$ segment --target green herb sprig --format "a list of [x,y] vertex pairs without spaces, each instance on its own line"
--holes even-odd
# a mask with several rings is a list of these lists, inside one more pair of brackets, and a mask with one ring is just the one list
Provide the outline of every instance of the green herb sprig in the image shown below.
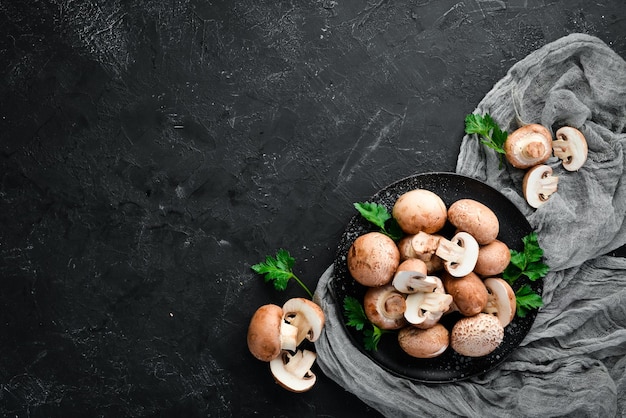
[[[543,256],[543,251],[538,242],[538,237],[536,232],[532,232],[521,239],[524,245],[523,251],[510,250],[511,256],[511,261],[503,273],[503,277],[509,284],[513,285],[519,278],[524,276],[533,282],[546,276],[549,271],[549,266],[541,261]],[[541,296],[534,292],[529,285],[523,285],[516,293],[517,311],[517,315],[524,318],[529,311],[540,308],[543,304]]]
[[305,291],[312,300],[313,294],[309,289],[293,272],[293,268],[296,260],[291,256],[287,250],[283,249],[279,249],[277,252],[275,257],[269,256],[266,257],[265,261],[251,266],[252,270],[260,274],[264,275],[265,282],[272,282],[275,289],[281,291],[285,290],[290,279],[295,280]]
[[348,296],[344,298],[343,308],[344,306],[344,315],[346,319],[346,325],[354,327],[357,331],[362,331],[364,336],[364,348],[369,351],[376,351],[378,347],[378,344],[383,334],[391,331],[382,329],[370,322],[365,313],[362,305],[357,299],[351,296]]
[[481,143],[497,152],[499,156],[499,169],[503,169],[503,157],[505,153],[504,144],[508,136],[507,132],[502,130],[489,114],[482,116],[478,114],[468,114],[465,119],[465,131],[467,135],[477,134]]
[[396,241],[403,237],[403,232],[397,222],[388,211],[386,207],[378,203],[366,202],[358,202],[353,205],[361,215],[367,220],[379,228],[381,232]]

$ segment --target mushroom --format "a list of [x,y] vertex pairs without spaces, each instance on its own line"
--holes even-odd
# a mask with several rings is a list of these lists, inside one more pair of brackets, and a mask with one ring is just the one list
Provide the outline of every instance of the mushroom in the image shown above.
[[499,321],[495,316],[484,313],[480,313],[476,315],[459,319],[454,325],[450,334],[450,345],[454,351],[464,356],[473,357],[480,357],[488,355],[492,352],[502,343],[504,336],[504,329]]
[[466,275],[473,271],[478,258],[479,246],[477,241],[468,232],[458,232],[449,240],[443,238],[439,241],[439,245],[436,252],[437,256],[444,260],[444,267],[450,274],[456,277],[461,277]]
[[514,168],[525,169],[543,163],[549,159],[552,153],[552,136],[549,130],[540,124],[528,124],[517,129],[508,136],[504,144],[505,156]]
[[562,164],[567,171],[577,171],[586,161],[588,153],[588,148],[586,140],[582,132],[575,128],[567,126],[564,126],[557,130],[556,135],[555,133],[556,139],[552,142],[552,147],[554,155],[564,162]]
[[298,346],[305,338],[312,342],[316,341],[320,335],[325,322],[325,316],[320,306],[310,300],[303,298],[291,298],[282,307],[284,322],[298,328],[296,343]]
[[364,296],[364,310],[367,317],[373,324],[382,329],[387,329],[391,330],[398,329],[406,325],[406,321],[404,317],[405,309],[405,296],[390,284],[382,286],[368,288]]
[[414,258],[424,261],[426,265],[428,273],[433,273],[442,269],[443,267],[443,260],[435,255],[439,241],[443,236],[435,234],[429,234],[421,231],[416,234],[405,236],[398,241],[398,247],[400,252],[401,260],[413,259]]
[[488,299],[488,292],[482,280],[473,271],[466,276],[459,278],[454,277],[447,273],[443,275],[442,280],[446,292],[452,296],[454,304],[459,313],[465,316],[473,316],[483,311],[487,305]]
[[473,199],[466,198],[455,201],[448,210],[448,219],[458,230],[466,232],[473,236],[480,245],[484,245],[489,243],[496,239],[499,233],[499,221],[497,215],[486,205]]
[[277,305],[271,304],[260,306],[252,317],[248,327],[247,340],[248,347],[253,356],[262,361],[270,361],[278,357],[282,350],[296,350],[297,345],[298,327],[287,323],[283,319],[283,309]]
[[398,248],[393,240],[386,235],[380,232],[370,232],[356,238],[349,249],[347,257],[347,265],[350,273],[357,282],[365,286],[372,287],[384,285],[391,281],[400,261],[400,254]]
[[478,257],[476,264],[474,268],[474,272],[479,275],[485,277],[498,275],[503,272],[510,263],[511,255],[509,247],[503,242],[496,239],[494,241],[479,248]]
[[406,298],[406,308],[404,316],[408,322],[419,328],[425,329],[434,326],[449,308],[454,298],[445,292],[443,285],[440,279],[434,276],[427,276],[438,284],[433,291],[429,292],[422,291],[409,294]]
[[406,294],[413,293],[419,291],[431,291],[436,287],[436,283],[426,280],[427,274],[427,267],[425,263],[418,259],[408,259],[399,264],[391,284],[399,291]]
[[514,292],[510,285],[509,285],[503,278],[487,278],[484,283],[489,295],[487,304],[483,312],[489,314],[495,315],[500,322],[503,328],[505,327],[514,319],[516,311],[516,297]]
[[408,354],[413,357],[420,358],[432,358],[441,355],[449,347],[449,331],[441,324],[439,323],[428,329],[420,329],[415,327],[409,326],[402,329],[398,332],[398,341],[401,348]]
[[270,370],[276,382],[286,389],[296,393],[304,392],[312,388],[316,381],[316,377],[311,368],[316,359],[316,354],[308,350],[298,350],[293,354],[287,351],[283,350],[278,357],[270,361]]
[[421,231],[428,233],[433,233],[439,231],[445,224],[447,217],[446,212],[446,206],[442,199],[434,192],[424,189],[414,189],[403,194],[397,199],[392,210],[392,215],[396,220],[401,229],[407,234],[415,234]]
[[559,178],[552,175],[553,171],[551,167],[547,165],[539,165],[527,171],[525,175],[524,175],[522,187],[524,196],[529,205],[534,208],[538,208],[542,205],[547,202],[550,196],[557,191]]

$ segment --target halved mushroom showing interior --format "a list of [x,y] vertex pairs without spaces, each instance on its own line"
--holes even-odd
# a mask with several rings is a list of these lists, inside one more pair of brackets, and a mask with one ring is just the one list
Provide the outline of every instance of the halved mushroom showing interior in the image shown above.
[[295,392],[304,392],[310,389],[316,383],[316,376],[311,370],[316,358],[316,354],[308,350],[298,350],[293,354],[287,351],[282,351],[278,357],[270,361],[270,370],[276,382],[286,389]]
[[282,350],[286,350],[295,351],[298,344],[298,327],[287,323],[283,319],[283,309],[277,305],[271,304],[260,306],[252,317],[248,327],[247,340],[248,347],[253,356],[262,361],[270,361],[278,357]]
[[364,296],[364,310],[367,317],[372,323],[382,329],[398,329],[407,324],[404,315],[406,307],[405,302],[405,296],[401,293],[391,284],[388,284],[383,286],[368,288]]
[[504,144],[505,156],[512,166],[516,168],[524,169],[543,163],[548,160],[552,153],[552,136],[549,130],[540,124],[528,124],[517,129],[508,136]]
[[516,311],[516,297],[514,292],[510,285],[506,281],[501,278],[489,278],[484,280],[485,287],[486,287],[489,294],[487,305],[483,311],[485,313],[495,315],[501,323],[502,327],[506,327],[514,319]]
[[297,333],[296,344],[299,345],[305,338],[313,342],[317,340],[320,335],[325,322],[325,316],[320,306],[310,300],[303,298],[291,298],[282,306],[283,316],[283,321],[297,329]]
[[551,195],[557,191],[559,178],[557,176],[553,176],[553,171],[551,167],[547,165],[539,165],[532,168],[524,175],[522,188],[524,196],[529,205],[534,208],[538,208],[547,202]]
[[436,251],[437,256],[444,260],[444,267],[453,277],[461,277],[466,275],[473,271],[478,258],[479,244],[473,236],[466,232],[457,232],[450,241],[444,238],[440,239],[438,247]]
[[581,168],[587,158],[588,152],[588,148],[586,140],[582,132],[575,128],[567,126],[559,128],[555,134],[556,138],[552,145],[554,155],[563,161],[562,166],[569,171],[575,171]]
[[443,285],[440,279],[434,276],[428,276],[438,282],[437,287],[432,292],[418,292],[410,294],[406,298],[406,309],[404,315],[407,321],[418,328],[426,329],[431,327],[438,323],[443,314],[449,309],[454,297],[445,292]]

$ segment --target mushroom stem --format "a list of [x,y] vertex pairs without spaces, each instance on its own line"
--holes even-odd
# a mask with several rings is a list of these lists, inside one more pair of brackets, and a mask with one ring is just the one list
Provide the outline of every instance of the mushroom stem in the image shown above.
[[283,321],[280,327],[280,336],[281,348],[285,350],[294,351],[296,350],[299,341],[298,334],[298,328],[293,325]]
[[464,248],[456,243],[446,239],[441,239],[437,248],[436,255],[449,262],[454,263],[459,263],[463,259],[465,252]]

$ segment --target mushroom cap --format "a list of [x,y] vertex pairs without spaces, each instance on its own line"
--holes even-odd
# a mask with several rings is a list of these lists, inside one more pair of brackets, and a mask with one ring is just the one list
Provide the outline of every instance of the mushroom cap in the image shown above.
[[398,329],[406,325],[404,314],[406,307],[405,296],[396,289],[390,284],[382,286],[368,288],[364,296],[364,311],[368,319],[375,325],[382,329],[388,329],[393,330]]
[[509,247],[503,242],[496,239],[490,243],[480,247],[476,264],[474,268],[474,272],[479,275],[485,277],[498,275],[502,273],[510,263],[511,255]]
[[281,338],[281,328],[283,321],[283,311],[281,307],[273,304],[268,304],[259,307],[252,317],[248,327],[247,340],[249,351],[258,359],[266,362],[278,357],[282,349]]
[[384,285],[390,282],[400,262],[400,254],[398,248],[393,240],[386,235],[379,232],[370,232],[358,237],[352,244],[347,255],[347,263],[349,271],[353,278],[359,283],[365,286],[372,287]]
[[562,166],[569,171],[575,171],[581,168],[587,159],[588,151],[587,141],[581,131],[573,127],[565,126],[558,129],[555,135],[557,139],[552,142],[554,155],[563,161]]
[[499,221],[497,215],[488,207],[484,204],[473,199],[466,198],[460,199],[451,204],[448,210],[448,220],[460,231],[466,232],[473,236],[480,245],[488,244],[497,238],[499,231]]
[[478,258],[479,250],[479,244],[473,236],[466,232],[460,231],[455,234],[451,240],[441,239],[436,254],[439,257],[444,260],[444,267],[449,274],[456,277],[461,277],[466,275],[473,271]]
[[298,350],[293,354],[287,351],[283,350],[278,357],[270,361],[270,370],[276,382],[284,388],[297,393],[305,392],[312,388],[316,381],[316,377],[311,368],[316,359],[316,354],[308,350]]
[[441,355],[447,348],[449,344],[449,332],[442,324],[438,323],[428,329],[422,329],[412,326],[408,326],[402,329],[398,333],[398,341],[401,348],[408,354],[413,357],[420,358],[432,358]]
[[489,354],[495,350],[502,342],[504,337],[504,329],[499,321],[495,316],[484,313],[480,313],[476,315],[459,319],[454,325],[450,334],[450,345],[454,351],[462,355],[470,357],[481,357]]
[[282,306],[283,315],[283,319],[286,323],[290,324],[298,329],[297,338],[297,345],[299,345],[305,338],[313,342],[317,340],[321,334],[325,321],[325,316],[323,311],[319,305],[308,299],[302,298],[291,298]]
[[516,297],[515,293],[509,284],[501,278],[493,278],[489,278],[484,281],[486,287],[489,294],[488,304],[482,312],[495,315],[501,323],[502,327],[506,327],[514,318],[516,313]]
[[550,196],[557,191],[558,185],[558,177],[552,175],[553,171],[551,167],[547,165],[539,165],[532,168],[526,172],[523,179],[522,188],[524,196],[529,205],[534,208],[538,208],[547,202]]
[[473,316],[483,311],[488,301],[488,292],[483,281],[473,271],[467,275],[459,278],[451,276],[449,273],[443,274],[442,279],[446,292],[452,296],[454,304],[459,312],[465,316]]
[[552,153],[552,134],[548,129],[539,124],[528,124],[517,129],[508,136],[504,144],[505,155],[507,159],[514,168],[525,169],[543,163],[549,159]]
[[446,206],[442,199],[434,192],[424,189],[414,189],[403,194],[397,199],[392,210],[392,215],[396,220],[401,229],[407,234],[416,234],[421,231],[428,233],[433,233],[438,231],[444,227],[447,219],[446,211]]

